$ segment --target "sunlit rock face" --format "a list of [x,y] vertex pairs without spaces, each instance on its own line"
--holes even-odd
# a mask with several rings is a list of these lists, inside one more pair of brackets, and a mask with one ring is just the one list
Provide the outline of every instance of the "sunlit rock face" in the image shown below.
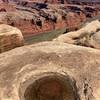
[[100,67],[99,69],[100,63],[100,52],[99,50],[68,44],[63,43],[51,42],[44,42],[42,43],[36,44],[28,46],[17,48],[8,52],[7,52],[0,54],[0,100],[100,100]]
[[100,21],[98,20],[94,20],[96,21],[91,21],[93,22],[88,23],[84,26],[82,26],[84,27],[76,31],[69,32],[65,34],[58,37],[59,38],[54,39],[55,41],[67,43],[72,44],[80,45],[84,46],[91,47],[98,49],[100,49]]
[[0,26],[0,53],[6,51],[7,51],[16,47],[18,47],[24,45],[23,37],[21,31],[18,29],[14,27],[8,25],[2,24]]

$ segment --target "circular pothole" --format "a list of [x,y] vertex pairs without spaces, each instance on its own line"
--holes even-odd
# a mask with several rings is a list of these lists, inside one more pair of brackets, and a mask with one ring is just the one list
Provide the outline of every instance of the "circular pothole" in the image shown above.
[[71,82],[73,82],[68,78],[64,77],[55,75],[51,76],[46,76],[39,79],[34,82],[27,87],[24,93],[24,100],[77,100],[76,98],[76,94],[74,88],[74,87]]

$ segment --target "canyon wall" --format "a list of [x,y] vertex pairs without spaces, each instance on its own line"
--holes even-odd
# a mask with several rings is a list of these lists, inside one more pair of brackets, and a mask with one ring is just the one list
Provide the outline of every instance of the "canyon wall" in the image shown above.
[[2,23],[7,24],[12,26],[17,27],[21,30],[24,36],[31,35],[31,34],[34,35],[43,33],[51,31],[51,30],[60,29],[66,28],[66,31],[77,30],[79,28],[80,28],[81,23],[85,21],[87,18],[91,18],[95,16],[100,14],[98,9],[94,7],[81,6],[69,5],[71,4],[60,6],[62,5],[57,5],[53,4],[51,5],[47,3],[42,3],[38,2],[32,3],[34,1],[28,2],[29,1],[25,2],[27,1],[15,4],[8,3],[10,4],[1,3],[0,6],[0,23]]

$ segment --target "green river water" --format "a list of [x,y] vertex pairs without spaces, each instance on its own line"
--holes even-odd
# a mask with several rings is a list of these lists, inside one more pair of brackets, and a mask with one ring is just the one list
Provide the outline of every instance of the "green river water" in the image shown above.
[[35,43],[40,42],[46,41],[50,41],[55,38],[64,33],[65,31],[66,33],[66,28],[62,28],[64,29],[55,30],[48,32],[37,35],[34,36],[34,35],[29,36],[25,37],[24,36],[25,42],[26,45]]

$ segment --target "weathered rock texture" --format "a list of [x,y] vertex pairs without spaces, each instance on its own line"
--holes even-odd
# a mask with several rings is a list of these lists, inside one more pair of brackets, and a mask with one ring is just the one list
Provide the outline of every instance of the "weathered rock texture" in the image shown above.
[[87,5],[85,4],[90,5],[100,5],[100,1],[98,0],[68,0],[68,2],[74,4],[72,3],[77,4],[82,4]]
[[53,39],[56,41],[68,43],[73,44],[85,46],[90,47],[96,48],[100,49],[100,21],[96,20],[94,21],[93,21],[89,23],[88,23],[82,28],[77,31],[75,31],[69,32],[65,34],[60,36],[56,39]]
[[41,43],[29,46],[25,46],[20,48],[17,48],[8,52],[1,54],[0,55],[0,100],[100,100],[100,51],[95,49],[78,46],[68,44],[53,42],[44,42],[46,43]]
[[[35,35],[43,33],[48,32],[55,29],[61,29],[65,28],[69,31],[73,30],[77,30],[82,22],[86,21],[87,18],[91,18],[97,15],[100,15],[100,10],[95,6],[86,6],[65,4],[62,5],[58,4],[54,4],[57,2],[54,0],[55,3],[51,4],[50,5],[49,1],[46,3],[40,2],[35,0],[35,3],[33,0],[33,2],[21,0],[16,0],[17,2],[16,4],[8,3],[0,3],[0,23],[6,24],[17,27],[18,28],[21,30],[24,36],[31,35]],[[58,1],[60,0],[56,0]],[[52,0],[51,2],[53,2]]]
[[[8,10],[7,12],[1,11],[0,14],[0,23],[2,23],[14,26],[20,29],[22,32],[24,36],[32,34],[36,35],[37,34],[52,31],[50,30],[59,29],[66,28],[70,30],[73,30],[79,27],[81,22],[84,22],[82,21],[86,20],[85,14],[83,13],[79,15],[76,13],[72,12],[68,12],[64,14],[62,13],[65,12],[61,9],[59,9],[59,7],[55,9],[53,6],[53,8],[49,7],[50,8],[46,9],[35,10],[40,8],[32,9],[31,9],[23,7],[17,7],[17,10],[13,11],[14,10],[10,11]],[[2,6],[0,7],[2,8]],[[0,9],[2,10],[4,9]],[[53,18],[54,16],[54,20]],[[76,18],[77,16],[77,20]],[[6,10],[6,7],[5,8]]]
[[11,4],[1,3],[0,4],[0,12],[13,11],[13,12],[17,10],[16,9],[15,6]]
[[23,37],[21,31],[18,29],[8,25],[2,24],[0,26],[0,53],[14,48],[17,47],[24,45]]

